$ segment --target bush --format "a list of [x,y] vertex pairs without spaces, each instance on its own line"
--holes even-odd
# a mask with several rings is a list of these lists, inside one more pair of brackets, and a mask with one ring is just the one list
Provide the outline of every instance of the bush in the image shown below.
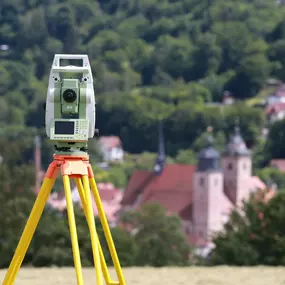
[[[267,204],[260,200],[252,199],[248,202],[244,204],[244,215],[234,211],[231,216],[229,221],[226,225],[224,231],[219,234],[214,240],[216,247],[213,252],[211,260],[211,264],[218,265],[222,264],[243,266],[256,265],[260,265],[281,266],[285,265],[285,233],[284,228],[285,210],[284,206],[285,200],[285,191],[280,191],[277,195],[270,200]],[[264,195],[261,191],[259,194],[260,198],[264,199]]]

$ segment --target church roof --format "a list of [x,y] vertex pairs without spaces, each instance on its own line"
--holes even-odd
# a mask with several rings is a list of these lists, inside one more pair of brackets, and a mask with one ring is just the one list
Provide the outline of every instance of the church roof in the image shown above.
[[226,148],[225,155],[242,156],[246,156],[250,155],[250,150],[248,149],[244,140],[240,133],[240,129],[239,126],[236,126],[234,132],[231,136]]
[[156,202],[161,204],[170,212],[179,212],[192,203],[192,197],[193,177],[196,167],[195,165],[169,164],[165,166],[164,171],[158,176],[154,175],[151,171],[140,170],[136,170],[132,175],[125,190],[123,198],[121,202],[122,206],[133,205],[140,194],[141,194],[141,203]]
[[214,148],[213,143],[213,138],[210,136],[208,136],[206,141],[206,145],[205,148],[202,149],[199,154],[199,158],[214,159],[219,159],[220,157],[220,153]]
[[220,169],[219,164],[220,157],[220,153],[214,148],[213,144],[213,140],[212,136],[209,135],[207,138],[206,142],[206,146],[200,151],[198,158],[198,166],[197,170],[200,171],[215,171]]

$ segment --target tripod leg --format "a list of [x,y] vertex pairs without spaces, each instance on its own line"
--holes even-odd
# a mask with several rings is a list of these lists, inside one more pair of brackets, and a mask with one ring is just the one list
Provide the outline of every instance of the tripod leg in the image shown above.
[[69,225],[72,244],[72,248],[76,273],[77,281],[78,285],[82,285],[84,284],[83,279],[82,268],[81,264],[79,248],[78,241],[76,226],[73,204],[71,193],[70,183],[68,175],[63,175],[63,181],[66,200],[68,216]]
[[[111,277],[109,273],[108,269],[103,252],[98,235],[97,233],[96,235],[96,241],[98,245],[101,264],[104,277],[106,284],[108,284],[112,283]],[[75,178],[76,185],[81,199],[83,208],[87,221],[88,223],[87,213],[88,212],[87,210],[86,199],[83,186],[80,178]],[[90,228],[91,228],[89,224],[88,225],[90,230]]]
[[24,258],[33,236],[41,216],[48,198],[51,190],[56,179],[46,177],[44,180],[39,193],[33,207],[30,215],[23,232],[8,270],[2,285],[12,285],[14,282],[17,274],[19,270]]
[[87,175],[83,175],[82,180],[83,178],[83,185],[85,194],[86,202],[86,208],[88,224],[90,228],[90,234],[92,247],[94,262],[95,269],[96,273],[96,277],[97,285],[103,285],[103,281],[102,276],[100,258],[99,248],[99,244],[97,239],[97,235],[94,218],[92,203],[92,198],[91,196],[89,183]]
[[94,176],[93,174],[92,177],[88,179],[90,180],[91,189],[93,193],[96,205],[98,209],[99,216],[102,223],[104,233],[106,237],[107,242],[114,265],[118,278],[120,285],[126,285],[125,281],[120,264],[116,250],[114,244],[105,213],[103,207],[97,187]]

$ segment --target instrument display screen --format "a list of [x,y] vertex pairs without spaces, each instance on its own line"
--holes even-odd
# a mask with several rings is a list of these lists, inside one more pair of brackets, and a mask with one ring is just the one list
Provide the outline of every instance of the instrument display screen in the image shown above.
[[75,122],[73,121],[56,121],[55,123],[55,127],[54,134],[57,135],[73,135],[74,133],[74,126]]

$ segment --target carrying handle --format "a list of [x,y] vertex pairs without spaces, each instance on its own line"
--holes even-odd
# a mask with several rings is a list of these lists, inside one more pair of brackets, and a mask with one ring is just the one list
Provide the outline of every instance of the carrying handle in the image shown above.
[[[84,54],[55,54],[54,57],[53,64],[50,73],[49,81],[50,83],[57,79],[59,76],[60,78],[60,73],[82,73],[83,76],[82,79],[85,83],[92,83],[93,81],[92,73],[91,68],[89,61],[88,55]],[[75,66],[71,65],[67,66],[60,66],[60,60],[63,59],[82,59],[83,63],[83,66]]]
[[90,70],[89,67],[85,67],[69,66],[63,66],[61,67],[53,67],[54,72],[61,72],[59,73],[65,72],[80,73],[84,72],[88,72]]
[[55,57],[61,59],[81,59],[88,58],[87,55],[83,54],[56,54]]
[[57,61],[61,59],[82,59],[83,61],[86,60],[88,61],[88,56],[84,54],[55,54],[54,59],[54,60],[58,60]]
[[[69,59],[73,60],[80,59],[83,61],[83,67],[88,67],[90,66],[88,56],[85,54],[55,54],[53,62],[53,68],[58,67],[56,68],[60,67],[60,60],[63,59]],[[63,67],[65,67],[64,65]]]

